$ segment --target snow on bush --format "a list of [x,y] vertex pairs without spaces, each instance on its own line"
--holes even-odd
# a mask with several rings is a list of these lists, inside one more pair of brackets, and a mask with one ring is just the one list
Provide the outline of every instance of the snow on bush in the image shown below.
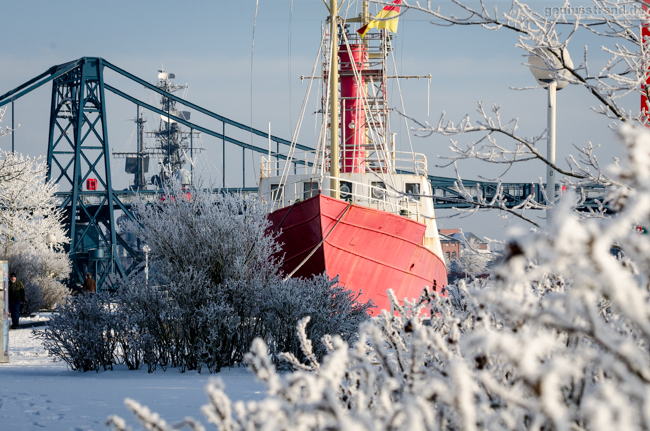
[[[308,279],[289,279],[285,281],[278,278],[263,295],[262,315],[268,332],[265,338],[269,344],[270,353],[275,363],[286,368],[286,363],[277,359],[284,351],[303,359],[303,352],[295,335],[295,328],[299,321],[310,315],[310,324],[306,329],[307,336],[311,339],[319,340],[327,334],[336,334],[348,341],[355,339],[361,322],[367,319],[370,305],[358,302],[359,294],[346,289],[338,284],[338,279],[331,280],[325,274]],[[317,358],[322,358],[326,353],[325,347],[319,343],[314,348],[314,353]],[[247,352],[255,338],[253,338],[246,346]]]
[[228,364],[228,350],[239,321],[231,308],[226,303],[218,290],[212,289],[209,281],[204,272],[189,267],[175,275],[166,287],[147,285],[140,277],[130,286],[126,283],[119,287],[115,301],[119,304],[120,314],[124,329],[121,334],[123,348],[120,353],[129,367],[135,369],[145,364],[151,373],[158,367],[164,370],[168,367],[178,368],[182,372],[188,370],[201,370],[204,364],[211,372],[219,370],[224,363]]
[[479,249],[479,243],[477,239],[473,238],[465,238],[463,244],[463,248],[457,261],[460,271],[467,276],[474,277],[488,272],[488,266],[494,257],[489,251]]
[[[265,339],[274,361],[279,362],[279,353],[286,351],[302,357],[293,335],[297,323],[308,314],[313,317],[307,333],[318,338],[328,333],[337,334],[347,341],[355,338],[360,323],[368,318],[369,304],[357,303],[359,297],[325,276],[303,279],[283,280],[278,259],[274,257],[279,249],[273,232],[269,232],[268,207],[256,200],[198,190],[187,191],[173,185],[164,192],[164,198],[152,204],[139,203],[134,207],[139,221],[126,226],[151,248],[149,281],[138,275],[122,281],[110,304],[82,299],[70,301],[73,307],[86,308],[84,316],[100,315],[107,306],[111,311],[111,323],[101,328],[86,328],[66,312],[54,318],[52,329],[43,333],[50,354],[64,360],[75,370],[99,370],[105,362],[103,356],[89,361],[95,368],[86,366],[85,356],[92,356],[96,352],[76,349],[75,339],[115,338],[116,342],[111,363],[123,363],[133,370],[145,366],[151,372],[158,368],[174,367],[182,371],[190,370],[218,372],[222,367],[242,363],[255,338]],[[56,331],[63,327],[74,345],[63,341]],[[320,347],[315,354],[320,359],[326,352]],[[110,336],[101,331],[110,331]]]
[[[292,354],[283,355],[297,370],[292,373],[278,375],[267,345],[260,339],[256,340],[247,359],[257,377],[267,385],[267,396],[263,401],[232,402],[223,391],[223,383],[218,380],[208,386],[209,402],[202,410],[208,421],[221,431],[258,430],[481,430],[649,430],[650,424],[650,239],[635,232],[634,225],[650,225],[650,135],[645,129],[624,125],[619,131],[627,155],[609,172],[623,184],[610,197],[618,212],[610,218],[578,219],[572,209],[576,196],[565,195],[553,213],[548,231],[515,235],[507,245],[505,255],[492,280],[448,287],[448,298],[425,292],[419,302],[406,310],[394,305],[402,317],[391,316],[386,312],[361,326],[358,340],[350,347],[338,335],[321,339],[329,353],[320,361],[313,353],[313,344],[306,335],[307,318],[297,327],[304,359],[298,360]],[[184,427],[203,431],[201,423],[188,417],[182,424],[171,425],[131,399],[125,402],[146,429],[170,430]],[[431,326],[423,326],[416,315],[423,306],[431,308]],[[113,416],[108,423],[118,430],[126,429],[125,420]],[[615,243],[626,255],[619,260],[608,252]]]
[[59,305],[58,313],[53,314],[44,330],[33,330],[34,336],[42,340],[43,346],[51,356],[67,363],[72,370],[94,371],[111,369],[116,362],[116,353],[118,346],[119,323],[120,319],[116,317],[117,310],[110,297],[108,291],[95,294],[85,294],[70,298]]
[[[279,232],[270,231],[270,223],[267,218],[269,206],[256,199],[227,194],[218,194],[196,188],[189,191],[171,183],[165,190],[163,199],[152,204],[142,201],[135,205],[138,221],[127,224],[126,229],[135,234],[151,248],[151,284],[166,291],[170,300],[187,318],[181,326],[189,331],[182,338],[187,345],[173,351],[194,352],[186,355],[188,369],[200,369],[204,363],[210,371],[218,371],[221,367],[242,362],[254,339],[260,337],[267,340],[273,351],[278,353],[291,348],[293,329],[301,317],[314,314],[311,330],[316,334],[337,333],[348,339],[354,336],[360,322],[367,318],[368,305],[356,304],[356,297],[325,277],[319,277],[312,280],[291,280],[284,282],[279,272],[280,262],[277,257],[280,247],[275,240]],[[172,360],[170,364],[182,367],[181,362]]]
[[9,262],[10,271],[17,273],[18,279],[23,281],[25,288],[27,312],[34,312],[40,309],[55,309],[57,305],[70,295],[70,289],[59,280],[66,278],[70,271],[70,261],[68,256],[62,248],[57,251],[42,247],[35,247],[29,243],[21,242],[12,245],[6,258]]
[[213,286],[239,280],[245,280],[255,276],[263,280],[275,274],[278,264],[273,255],[280,250],[275,240],[277,233],[266,232],[270,224],[266,217],[269,207],[258,200],[229,194],[217,194],[199,188],[188,190],[181,188],[180,184],[172,184],[165,188],[162,198],[154,203],[142,200],[135,204],[133,210],[139,220],[125,223],[125,229],[136,236],[150,247],[150,257],[155,267],[151,274],[163,283],[174,278],[176,274],[191,267],[204,272]]
[[[36,311],[42,307],[50,309],[68,295],[68,289],[59,281],[66,278],[70,272],[71,264],[68,255],[62,247],[69,242],[63,227],[63,212],[58,206],[55,195],[58,190],[58,186],[47,181],[47,164],[42,159],[25,157],[17,153],[0,151],[0,207],[4,210],[0,211],[0,260],[8,260],[10,272],[16,272],[19,280],[25,285],[27,307],[29,311]],[[55,241],[48,245],[45,238],[50,234]]]

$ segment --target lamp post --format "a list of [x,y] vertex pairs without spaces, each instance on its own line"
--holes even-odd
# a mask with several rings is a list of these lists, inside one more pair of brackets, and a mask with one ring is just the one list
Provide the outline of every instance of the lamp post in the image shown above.
[[145,245],[142,249],[145,254],[145,274],[146,286],[148,287],[149,276],[148,259],[148,254],[151,250],[149,246]]
[[48,245],[50,249],[51,252],[52,250],[53,245],[56,241],[56,236],[52,233],[46,234],[45,241]]
[[[555,165],[556,145],[556,91],[560,90],[568,85],[567,78],[571,75],[564,67],[568,67],[573,68],[573,63],[566,48],[552,50],[547,48],[537,48],[534,55],[529,55],[529,67],[531,72],[539,84],[548,88],[547,140],[547,159],[551,164]],[[555,202],[555,177],[553,167],[547,165],[547,184],[546,189],[547,203],[551,204]],[[554,53],[558,54],[564,61],[564,65],[560,61]],[[550,215],[550,208],[547,212],[547,223]]]

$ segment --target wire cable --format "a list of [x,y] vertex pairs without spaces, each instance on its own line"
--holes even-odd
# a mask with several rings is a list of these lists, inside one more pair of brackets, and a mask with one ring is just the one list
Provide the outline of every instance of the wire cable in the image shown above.
[[[258,12],[259,0],[256,0],[254,20],[253,27],[252,37],[251,56],[251,68],[250,97],[250,139],[251,147],[253,144],[253,130],[252,126],[253,124],[253,81],[254,59],[254,51],[255,35],[256,23]],[[245,158],[242,158],[242,163],[245,163]],[[253,164],[254,162],[254,156],[253,158]],[[256,180],[257,185],[257,179],[255,176]]]
[[289,111],[289,130],[291,130],[293,124],[292,121],[292,20],[293,4],[293,0],[291,0],[290,5],[289,17],[288,30],[288,77]]
[[351,206],[353,202],[350,202],[338,218],[335,224],[319,243],[312,250],[308,256],[283,280],[285,282],[295,274],[313,255],[323,244],[329,236],[339,223],[348,210]]

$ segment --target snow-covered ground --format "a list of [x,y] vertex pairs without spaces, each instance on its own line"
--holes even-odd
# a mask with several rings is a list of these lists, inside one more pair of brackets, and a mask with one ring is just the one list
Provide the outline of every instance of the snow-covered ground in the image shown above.
[[[132,415],[123,404],[123,400],[128,397],[146,405],[173,424],[187,416],[203,419],[199,408],[208,402],[203,389],[211,377],[219,376],[225,382],[227,394],[234,400],[262,399],[264,388],[245,368],[225,369],[219,374],[188,372],[181,374],[175,369],[159,370],[149,375],[145,370],[131,371],[121,366],[112,371],[83,373],[68,370],[64,363],[52,362],[38,340],[32,336],[32,328],[22,328],[10,331],[10,364],[0,364],[0,430],[18,431],[27,430],[103,430],[106,419],[111,413],[121,416],[133,425],[137,425]],[[21,318],[21,325],[47,318],[38,315],[30,319]]]

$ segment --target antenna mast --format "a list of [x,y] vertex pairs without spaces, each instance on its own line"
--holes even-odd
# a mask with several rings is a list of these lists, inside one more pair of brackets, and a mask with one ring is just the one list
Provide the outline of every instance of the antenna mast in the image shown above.
[[330,26],[331,56],[329,76],[330,80],[329,86],[330,96],[330,172],[331,179],[330,180],[331,198],[339,199],[339,141],[338,136],[339,130],[338,107],[339,102],[338,99],[338,33],[338,9],[337,0],[330,0]]

